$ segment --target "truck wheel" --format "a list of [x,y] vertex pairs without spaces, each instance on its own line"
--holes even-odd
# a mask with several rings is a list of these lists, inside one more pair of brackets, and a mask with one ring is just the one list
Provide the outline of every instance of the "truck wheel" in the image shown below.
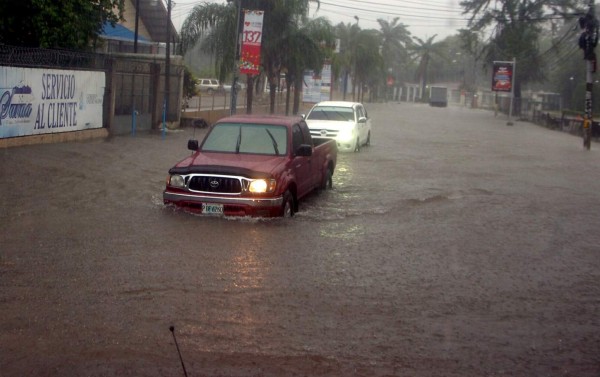
[[355,147],[354,152],[360,152],[361,147],[360,142],[358,137],[357,136]]
[[283,196],[282,211],[282,217],[293,217],[294,215],[294,202],[293,195],[288,191],[287,190]]
[[328,167],[321,185],[321,189],[324,190],[328,189],[332,189],[332,174],[333,176],[332,169],[329,167]]

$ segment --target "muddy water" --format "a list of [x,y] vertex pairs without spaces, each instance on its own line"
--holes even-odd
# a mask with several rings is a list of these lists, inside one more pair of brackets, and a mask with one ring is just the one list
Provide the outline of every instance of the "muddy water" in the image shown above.
[[357,154],[340,154],[332,190],[309,196],[294,219],[252,220],[195,216],[163,206],[161,192],[168,167],[188,153],[184,148],[192,130],[159,135],[145,135],[90,142],[24,147],[0,151],[0,318],[0,375],[180,376],[184,375],[169,326],[173,325],[187,370],[190,376],[252,376],[317,375],[410,376],[555,375],[597,376],[600,372],[600,293],[599,282],[600,145],[585,153],[578,138],[520,122],[511,127],[488,112],[456,108],[439,109],[421,105],[376,104],[368,107],[374,123],[373,145]]

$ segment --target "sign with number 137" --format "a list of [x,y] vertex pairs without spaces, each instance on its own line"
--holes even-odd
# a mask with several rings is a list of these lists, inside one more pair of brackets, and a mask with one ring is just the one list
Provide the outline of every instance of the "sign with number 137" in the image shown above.
[[263,17],[264,11],[244,10],[244,18],[242,42],[240,68],[240,73],[245,74],[256,75],[260,73],[260,54],[262,37]]

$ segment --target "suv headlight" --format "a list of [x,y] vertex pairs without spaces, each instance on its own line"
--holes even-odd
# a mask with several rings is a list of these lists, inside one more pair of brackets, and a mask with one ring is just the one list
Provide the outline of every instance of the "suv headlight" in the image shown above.
[[253,193],[265,193],[269,192],[269,193],[274,191],[276,187],[276,180],[274,179],[256,179],[251,182],[249,186],[249,191]]
[[354,139],[354,135],[353,128],[345,128],[341,130],[340,130],[338,134],[338,140],[342,142],[349,141],[353,139]]
[[184,178],[180,175],[170,175],[168,179],[168,185],[173,186],[171,187],[181,188],[185,187],[185,182]]

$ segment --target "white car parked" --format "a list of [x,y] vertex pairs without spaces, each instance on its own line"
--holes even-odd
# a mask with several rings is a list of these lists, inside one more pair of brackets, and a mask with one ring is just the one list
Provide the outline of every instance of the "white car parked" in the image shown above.
[[358,152],[363,145],[368,146],[371,140],[371,120],[368,116],[367,111],[361,103],[344,101],[326,101],[315,104],[305,118],[311,134],[314,137],[336,139],[338,150],[343,151],[353,151]]
[[201,78],[197,80],[197,88],[202,92],[206,92],[212,95],[216,93],[231,92],[231,85],[222,84],[216,79],[211,79]]

